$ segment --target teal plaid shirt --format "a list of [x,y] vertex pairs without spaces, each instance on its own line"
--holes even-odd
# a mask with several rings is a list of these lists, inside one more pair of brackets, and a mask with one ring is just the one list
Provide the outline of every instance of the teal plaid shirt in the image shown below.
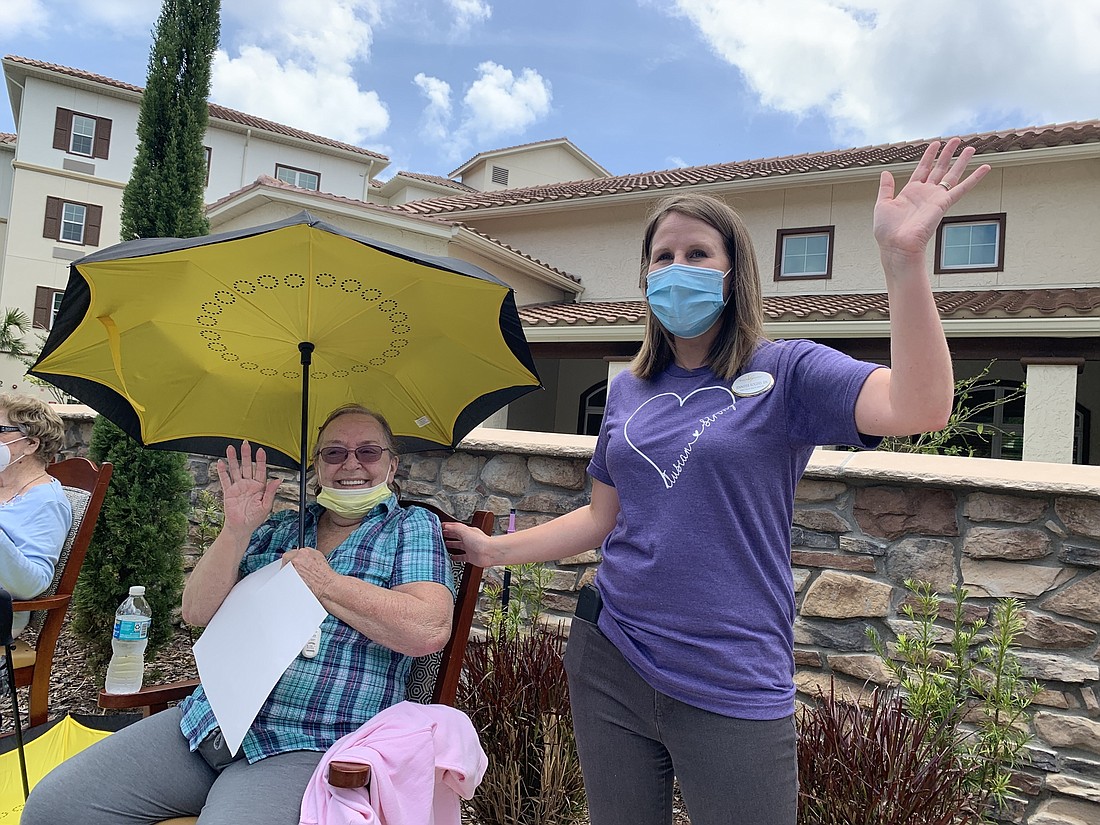
[[[412,659],[375,643],[332,615],[326,615],[321,627],[319,654],[311,660],[299,655],[286,670],[269,695],[243,741],[243,752],[250,762],[291,750],[325,751],[340,737],[352,732],[384,708],[403,700]],[[421,507],[401,508],[393,497],[375,507],[353,534],[330,554],[328,561],[337,573],[349,575],[388,589],[419,580],[444,584],[454,593],[453,576],[437,517]],[[297,546],[297,511],[278,512],[256,530],[239,568],[242,576],[252,573]],[[181,730],[193,751],[218,724],[201,686],[182,703]],[[306,509],[306,546],[316,546],[317,522],[323,508],[313,503]]]

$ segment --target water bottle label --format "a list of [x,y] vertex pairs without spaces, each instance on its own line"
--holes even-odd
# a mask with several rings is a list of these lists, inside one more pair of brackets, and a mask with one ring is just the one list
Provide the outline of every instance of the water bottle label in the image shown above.
[[151,619],[147,617],[139,617],[137,618],[116,618],[113,633],[114,638],[123,641],[139,641],[147,639]]

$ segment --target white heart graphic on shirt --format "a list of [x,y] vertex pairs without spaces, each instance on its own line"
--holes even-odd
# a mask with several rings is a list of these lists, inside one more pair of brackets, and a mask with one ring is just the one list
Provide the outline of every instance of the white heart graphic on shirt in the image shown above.
[[[673,392],[662,393],[654,396],[642,403],[626,421],[623,428],[624,438],[631,447],[636,452],[659,473],[667,490],[672,488],[690,457],[695,444],[706,430],[720,415],[736,409],[736,397],[729,388],[722,386],[701,387],[683,397]],[[691,429],[690,435],[669,432],[669,443],[685,445],[671,457],[658,456],[656,460],[638,447],[630,437],[629,431],[633,423],[636,433],[639,427],[647,427],[654,418],[664,414],[666,404],[675,403],[681,410],[689,401],[701,411],[702,415],[694,415],[686,421]],[[717,401],[711,396],[700,396],[700,394],[717,392],[720,396]]]

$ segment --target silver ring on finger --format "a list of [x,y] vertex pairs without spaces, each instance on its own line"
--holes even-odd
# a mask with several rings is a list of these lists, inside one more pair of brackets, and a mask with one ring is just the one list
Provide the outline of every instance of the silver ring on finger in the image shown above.
[[943,187],[947,191],[951,191],[952,185],[942,180],[935,185]]

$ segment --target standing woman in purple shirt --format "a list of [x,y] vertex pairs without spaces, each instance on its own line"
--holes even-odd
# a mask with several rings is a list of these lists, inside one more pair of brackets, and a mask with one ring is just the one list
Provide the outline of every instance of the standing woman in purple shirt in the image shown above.
[[667,825],[672,822],[673,776],[678,778],[693,825],[792,825],[796,822],[797,784],[793,646],[795,603],[790,561],[790,538],[795,488],[815,446],[825,444],[875,446],[880,436],[910,434],[944,427],[953,402],[953,368],[926,271],[926,249],[945,213],[990,170],[986,164],[964,176],[974,150],[954,139],[930,144],[905,187],[896,193],[892,174],[883,172],[873,219],[891,307],[891,369],[858,361],[809,341],[770,342],[765,338],[758,268],[750,237],[739,216],[721,201],[698,194],[675,195],[658,203],[643,236],[641,283],[649,303],[645,337],[631,368],[611,381],[603,423],[591,463],[591,504],[532,529],[492,538],[454,524],[443,528],[449,549],[482,566],[556,560],[602,545],[602,560],[593,592],[582,592],[566,656],[572,710],[593,825]]

